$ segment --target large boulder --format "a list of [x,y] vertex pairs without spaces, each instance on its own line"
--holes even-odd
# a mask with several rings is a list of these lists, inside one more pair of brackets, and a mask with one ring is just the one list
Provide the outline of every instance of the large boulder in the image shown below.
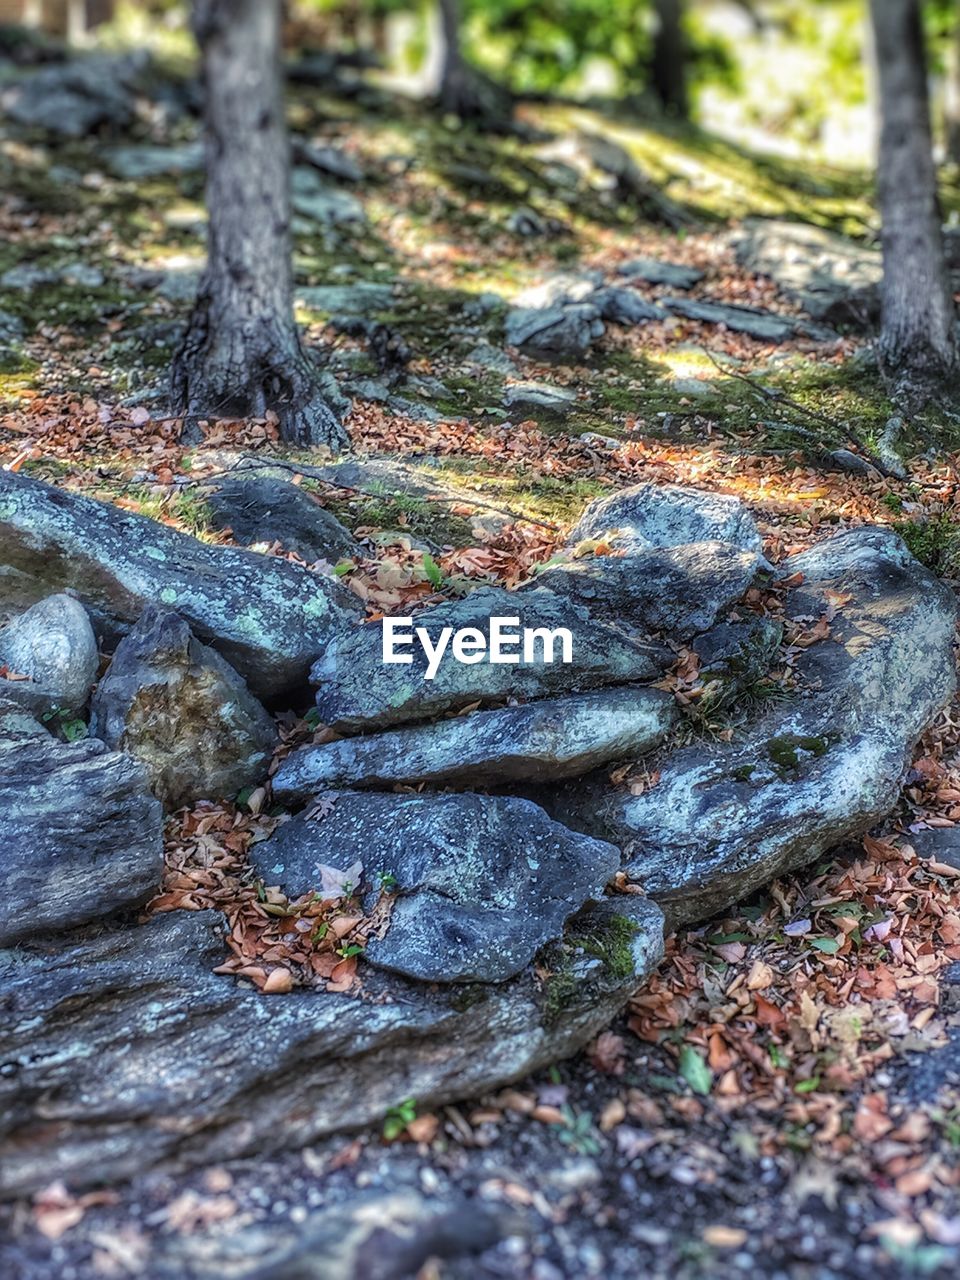
[[84,707],[97,676],[99,659],[96,639],[86,611],[70,596],[58,593],[39,602],[0,630],[0,673],[5,669],[5,677],[0,677],[0,692],[37,713],[45,713],[57,708],[68,712]]
[[72,743],[58,742],[29,719],[0,705],[0,811],[3,815],[3,851],[0,855],[0,946],[33,939],[143,904],[159,883],[162,866],[161,808],[149,793],[143,769],[129,756],[108,751],[103,743],[90,739]]
[[[407,721],[422,720],[475,703],[486,704],[511,697],[530,699],[609,684],[652,679],[661,675],[670,657],[657,647],[632,641],[612,627],[593,620],[583,608],[548,591],[511,592],[496,588],[481,588],[462,599],[422,611],[412,619],[412,627],[424,631],[434,649],[446,634],[447,648],[432,676],[425,649],[416,639],[399,654],[411,658],[410,664],[384,662],[385,621],[365,625],[332,641],[310,675],[317,688],[317,705],[321,721],[341,731],[381,728]],[[517,620],[510,632],[540,629],[569,632],[572,661],[563,661],[562,643],[535,643],[528,661],[516,645],[509,652],[518,662],[491,662],[485,654],[472,653],[469,662],[457,660],[452,650],[455,633],[469,629],[486,638],[496,617]]]
[[588,909],[571,922],[564,942],[548,948],[539,975],[530,968],[504,983],[433,987],[367,968],[368,999],[306,989],[283,996],[264,995],[211,972],[224,956],[217,914],[179,912],[156,916],[145,926],[101,931],[69,948],[44,944],[0,956],[0,1200],[24,1196],[60,1177],[76,1188],[120,1182],[150,1167],[178,1168],[286,1151],[332,1133],[372,1123],[411,1095],[427,1108],[503,1085],[574,1052],[605,1027],[660,958],[663,917],[650,901],[625,894]]
[[231,796],[244,787],[261,780],[277,738],[274,722],[249,691],[243,680],[217,652],[196,640],[187,624],[175,612],[150,605],[132,631],[121,641],[92,702],[91,733],[111,746],[130,753],[144,765],[154,794],[171,809],[202,798]]
[[601,690],[464,715],[407,728],[343,739],[300,749],[287,758],[273,778],[273,795],[282,801],[302,799],[329,786],[381,787],[399,783],[440,782],[479,786],[521,781],[540,782],[582,774],[611,761],[632,758],[656,746],[676,721],[676,703],[668,693],[653,689],[626,687]]
[[135,56],[121,57],[103,54],[93,54],[31,71],[9,86],[5,92],[3,104],[9,117],[20,124],[71,138],[80,138],[103,126],[122,129],[134,119],[136,83],[143,73],[143,59]]
[[747,223],[732,236],[739,263],[751,271],[770,277],[787,297],[796,302],[813,318],[830,324],[843,323],[866,327],[879,319],[882,272],[882,255],[879,249],[863,245],[819,227],[776,219],[758,219]]
[[304,684],[311,664],[325,649],[332,634],[362,610],[358,600],[333,578],[315,574],[281,559],[228,547],[212,546],[149,519],[9,471],[0,471],[0,562],[12,572],[0,576],[0,587],[22,593],[30,577],[36,598],[58,590],[71,590],[92,614],[95,623],[115,634],[128,630],[151,601],[178,610],[200,639],[216,648],[247,681],[258,696],[275,697]]
[[379,875],[390,875],[397,895],[385,936],[370,938],[364,955],[372,965],[427,982],[501,982],[520,973],[544,944],[561,936],[565,921],[591,899],[597,899],[620,864],[616,847],[572,832],[552,820],[532,801],[507,796],[453,795],[401,795],[341,792],[333,796],[330,811],[320,821],[308,813],[281,826],[272,838],[253,847],[252,860],[266,884],[279,884],[292,900],[321,887],[319,866],[333,856],[342,870],[374,861],[364,868],[375,901]]
[[359,544],[349,531],[307,492],[298,486],[268,474],[240,474],[223,479],[206,497],[213,527],[229,532],[240,546],[276,542],[308,563],[323,561],[333,564],[361,554]]
[[611,787],[605,778],[568,783],[549,807],[562,822],[622,846],[628,870],[664,908],[673,923],[703,919],[776,877],[818,857],[827,849],[866,830],[893,807],[914,743],[952,694],[955,682],[953,647],[956,609],[952,592],[914,560],[900,539],[889,531],[868,528],[846,532],[782,563],[783,579],[804,579],[786,594],[786,616],[806,620],[832,617],[830,638],[801,649],[796,662],[798,696],[763,717],[728,744],[697,744],[659,760],[659,782],[638,796],[627,786]]
[[682,638],[711,627],[723,611],[740,598],[752,583],[760,567],[760,556],[730,543],[706,541],[646,550],[632,555],[600,555],[553,565],[538,576],[534,583],[571,598],[590,609],[594,615],[634,625],[645,632],[662,629]]
[[569,536],[567,546],[574,548],[586,541],[607,542],[618,552],[633,553],[659,547],[669,547],[701,542],[725,542],[747,551],[760,551],[762,540],[751,512],[736,497],[684,487],[642,483],[616,492],[590,503]]

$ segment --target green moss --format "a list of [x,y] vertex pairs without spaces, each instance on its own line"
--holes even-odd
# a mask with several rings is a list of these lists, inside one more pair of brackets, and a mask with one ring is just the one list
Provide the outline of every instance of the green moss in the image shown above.
[[487,997],[487,992],[482,984],[470,984],[459,989],[450,1001],[452,1008],[458,1012],[465,1012],[483,1002]]
[[635,972],[636,965],[632,948],[634,939],[639,930],[638,926],[627,917],[613,913],[601,926],[582,936],[570,939],[570,945],[602,961],[607,977],[620,980],[628,978]]
[[360,528],[373,528],[379,530],[403,529],[413,537],[428,539],[444,545],[457,546],[471,545],[474,540],[470,523],[462,517],[451,514],[446,504],[427,501],[412,495],[400,494],[329,501],[327,509],[352,530]]
[[806,756],[822,757],[830,748],[830,739],[826,737],[785,735],[769,740],[766,745],[767,755],[777,768],[784,771],[797,769]]
[[571,1005],[575,996],[578,984],[573,969],[573,956],[566,946],[560,944],[549,948],[545,956],[550,966],[550,970],[542,985],[542,1015],[544,1026],[548,1028],[555,1024]]
[[954,575],[960,572],[960,529],[945,513],[925,520],[897,521],[893,527],[904,541],[912,554],[923,564],[936,573]]

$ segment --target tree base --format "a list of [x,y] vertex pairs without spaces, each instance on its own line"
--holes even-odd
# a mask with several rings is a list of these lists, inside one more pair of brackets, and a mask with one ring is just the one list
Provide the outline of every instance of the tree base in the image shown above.
[[315,367],[303,352],[294,333],[293,343],[265,342],[263,350],[254,354],[230,344],[226,350],[207,341],[206,317],[201,313],[192,323],[173,361],[171,384],[174,411],[184,417],[184,439],[198,439],[200,419],[264,417],[271,410],[277,417],[282,441],[304,447],[325,446],[339,453],[350,442],[341,420],[349,405],[330,375]]
[[472,123],[487,131],[508,133],[513,131],[513,99],[508,91],[472,67],[462,66],[456,73],[448,75],[441,87],[438,99],[438,106],[443,113],[456,116],[463,121]]
[[945,360],[935,353],[914,351],[908,356],[893,356],[881,348],[877,354],[880,372],[889,397],[905,417],[909,418],[921,412],[930,404],[956,408],[960,403],[960,354],[952,360]]

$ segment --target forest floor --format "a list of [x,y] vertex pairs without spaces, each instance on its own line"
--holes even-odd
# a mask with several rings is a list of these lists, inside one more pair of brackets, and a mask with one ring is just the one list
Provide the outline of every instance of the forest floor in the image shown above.
[[[117,1190],[78,1198],[60,1186],[0,1213],[0,1273],[7,1277],[242,1276],[293,1248],[274,1276],[637,1277],[954,1275],[960,1259],[960,845],[948,835],[960,813],[960,714],[952,705],[920,744],[897,811],[882,829],[701,927],[671,936],[663,964],[626,1013],[584,1053],[494,1096],[388,1120],[387,1129],[180,1176],[150,1173]],[[336,146],[362,170],[334,224],[297,220],[298,286],[390,285],[374,316],[395,354],[399,334],[410,359],[377,363],[367,342],[302,294],[309,343],[357,386],[348,423],[357,449],[430,463],[435,475],[519,516],[481,540],[461,509],[389,492],[360,495],[316,487],[317,496],[365,540],[370,553],[343,573],[376,611],[482,581],[514,584],[545,558],[590,497],[644,479],[735,492],[756,514],[773,562],[834,530],[868,521],[899,527],[915,552],[954,585],[960,571],[956,502],[960,441],[953,423],[933,416],[905,435],[908,478],[845,474],[824,463],[831,450],[874,440],[891,412],[861,336],[770,343],[677,317],[627,329],[612,325],[580,364],[544,363],[511,351],[499,372],[470,358],[480,342],[501,351],[504,304],[557,269],[594,268],[608,276],[642,253],[705,271],[690,295],[796,313],[771,283],[736,266],[727,225],[750,215],[781,216],[864,236],[876,225],[865,177],[767,161],[707,135],[559,107],[524,107],[520,117],[543,136],[495,139],[446,126],[409,104],[297,90],[291,114],[296,134]],[[246,454],[315,464],[317,457],[281,448],[271,421],[214,425],[201,446],[182,446],[164,408],[164,376],[203,253],[202,185],[198,172],[117,179],[103,139],[53,143],[24,134],[0,145],[0,273],[28,269],[1,301],[16,330],[0,378],[0,460],[208,536],[201,482]],[[573,139],[584,131],[615,135],[687,217],[682,230],[647,222],[638,206],[578,167]],[[505,408],[505,392],[519,380],[571,389],[577,399],[565,412]],[[527,236],[510,228],[517,207],[534,208],[548,231]],[[197,126],[186,116],[162,133],[165,148],[191,142]],[[156,123],[146,123],[134,141],[156,142]]]

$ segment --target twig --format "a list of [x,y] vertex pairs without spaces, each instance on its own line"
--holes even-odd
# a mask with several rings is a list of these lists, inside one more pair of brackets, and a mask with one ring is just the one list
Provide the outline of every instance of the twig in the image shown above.
[[866,446],[862,439],[846,422],[841,423],[818,410],[812,409],[779,391],[772,391],[738,370],[721,365],[707,348],[700,348],[718,371],[745,383],[757,395],[762,399],[784,406],[802,414],[808,418],[844,435],[861,453],[869,464],[887,478],[902,479],[895,471],[891,469]]

